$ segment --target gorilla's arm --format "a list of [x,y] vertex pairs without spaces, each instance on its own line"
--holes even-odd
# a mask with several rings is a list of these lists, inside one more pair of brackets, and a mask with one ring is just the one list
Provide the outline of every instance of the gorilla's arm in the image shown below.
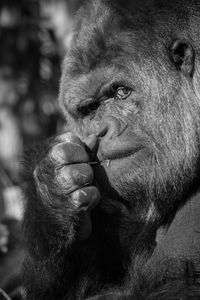
[[157,231],[157,245],[151,257],[148,261],[145,258],[145,251],[140,251],[139,255],[132,261],[132,265],[130,268],[129,278],[121,290],[111,290],[92,298],[86,300],[122,300],[161,299],[165,300],[172,299],[184,299],[188,300],[193,299],[200,299],[200,287],[199,258],[199,254],[197,250],[199,247],[199,235],[198,231],[199,223],[199,216],[200,212],[199,207],[199,194],[197,194],[178,211],[173,221],[168,228]]
[[[26,161],[26,180],[27,184],[26,189],[27,203],[25,213],[24,229],[27,246],[27,253],[24,278],[27,292],[28,299],[68,299],[72,299],[76,298],[75,293],[78,294],[78,288],[76,288],[77,278],[81,279],[81,273],[84,273],[84,268],[90,268],[93,263],[95,268],[96,255],[95,248],[90,253],[84,240],[91,231],[89,214],[91,210],[98,202],[100,196],[96,187],[92,186],[93,176],[91,168],[87,165],[88,157],[80,141],[75,137],[69,134],[65,134],[43,145],[35,147],[27,156]],[[83,286],[87,287],[87,277]],[[88,256],[91,264],[87,266]]]
[[186,299],[184,300],[196,299],[200,299],[199,271],[195,269],[195,262],[182,259],[177,259],[173,258],[160,261],[155,265],[151,265],[147,264],[144,258],[144,262],[141,255],[134,263],[134,265],[130,275],[130,281],[125,284],[119,291],[110,290],[110,292],[106,292],[91,298],[87,298],[86,300],[142,300],[140,299],[148,300],[152,299],[167,300]]

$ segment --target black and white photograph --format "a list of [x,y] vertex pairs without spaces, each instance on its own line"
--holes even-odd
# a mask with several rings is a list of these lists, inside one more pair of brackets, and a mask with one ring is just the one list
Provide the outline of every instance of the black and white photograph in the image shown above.
[[200,300],[200,0],[0,0],[0,300]]

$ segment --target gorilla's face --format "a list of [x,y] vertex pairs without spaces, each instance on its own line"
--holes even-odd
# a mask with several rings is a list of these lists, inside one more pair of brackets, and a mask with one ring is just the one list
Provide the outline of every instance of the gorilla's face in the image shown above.
[[172,203],[173,199],[181,197],[190,187],[196,176],[198,152],[198,124],[199,102],[195,90],[194,49],[187,40],[171,37],[171,31],[176,31],[176,19],[169,29],[169,23],[156,24],[151,20],[144,26],[138,18],[146,15],[145,11],[135,11],[122,18],[123,11],[116,10],[109,6],[90,3],[80,14],[71,46],[64,63],[60,97],[60,102],[69,126],[69,130],[77,134],[84,140],[88,135],[95,133],[98,138],[98,145],[96,151],[96,159],[100,163],[94,167],[97,181],[102,190],[111,197],[118,196],[128,203],[134,203],[133,209],[140,209],[141,203],[145,203],[145,210],[144,215],[147,217],[157,205],[154,215],[163,205],[161,200]]

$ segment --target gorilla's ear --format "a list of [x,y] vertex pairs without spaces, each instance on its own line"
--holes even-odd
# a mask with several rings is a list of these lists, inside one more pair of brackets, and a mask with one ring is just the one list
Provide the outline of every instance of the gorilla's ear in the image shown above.
[[176,40],[172,45],[170,50],[171,54],[171,58],[177,69],[179,70],[186,76],[192,77],[194,69],[195,52],[191,44],[184,40]]

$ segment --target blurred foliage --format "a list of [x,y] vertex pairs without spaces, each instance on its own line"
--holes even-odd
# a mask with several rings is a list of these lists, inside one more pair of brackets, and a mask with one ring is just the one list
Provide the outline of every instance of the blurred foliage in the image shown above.
[[73,15],[82,0],[0,0],[0,298],[5,297],[1,287],[9,295],[12,300],[24,299],[19,272],[23,259],[24,253],[20,238],[20,224],[23,217],[23,200],[19,173],[20,169],[19,158],[23,153],[26,146],[35,141],[39,141],[62,130],[65,123],[60,114],[57,102],[61,63],[70,41]]
[[23,155],[24,150],[30,143],[41,140],[61,131],[65,123],[59,111],[57,100],[61,65],[62,60],[69,45],[71,35],[72,17],[73,13],[77,8],[81,0],[0,0],[0,298],[7,297],[1,288],[7,293],[11,300],[24,299],[24,293],[19,274],[24,254],[21,238],[21,221],[23,217],[23,198],[19,173],[21,166],[19,158]]
[[[61,65],[62,60],[68,46],[70,38],[72,20],[71,15],[77,7],[79,1],[72,0],[1,0],[0,5],[0,116],[0,169],[4,168],[4,172],[13,179],[17,177],[18,171],[16,164],[19,155],[23,154],[24,148],[32,142],[37,141],[54,134],[63,126],[64,122],[59,111],[57,100]],[[0,176],[0,188],[1,186],[2,176]]]
[[19,168],[17,165],[18,158],[23,154],[24,148],[32,142],[39,141],[60,131],[64,125],[64,121],[60,113],[57,101],[61,66],[62,60],[69,44],[71,34],[72,14],[77,8],[81,0],[1,0],[0,3],[0,195],[1,193],[1,186],[5,187],[5,183],[9,177],[11,183],[18,183],[19,179]]
[[[0,106],[9,106],[13,111],[15,116],[19,119],[22,132],[23,139],[26,144],[29,140],[36,139],[55,133],[58,114],[57,102],[56,101],[58,90],[60,73],[61,53],[61,48],[55,34],[55,29],[51,24],[51,19],[45,16],[45,8],[54,5],[54,1],[20,0],[3,0],[0,4],[0,100]],[[62,5],[66,4],[62,1],[57,1]]]

